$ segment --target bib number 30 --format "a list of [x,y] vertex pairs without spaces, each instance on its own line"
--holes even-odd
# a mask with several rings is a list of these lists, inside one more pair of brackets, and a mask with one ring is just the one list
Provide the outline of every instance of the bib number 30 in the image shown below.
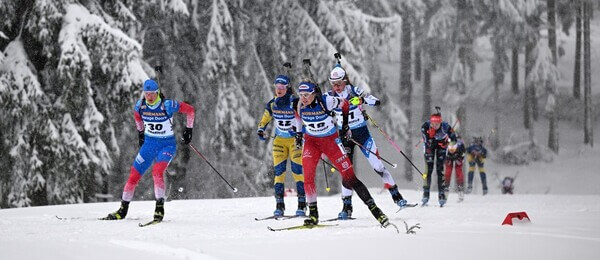
[[147,123],[146,125],[150,131],[159,131],[163,129],[163,124],[159,123]]

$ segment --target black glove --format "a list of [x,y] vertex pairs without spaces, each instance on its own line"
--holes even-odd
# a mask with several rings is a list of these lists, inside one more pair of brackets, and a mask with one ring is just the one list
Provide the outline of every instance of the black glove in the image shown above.
[[183,134],[182,143],[186,145],[190,143],[192,138],[192,128],[187,128],[187,126],[183,132]]
[[138,131],[138,136],[139,146],[140,148],[143,144],[145,140],[145,138],[144,131]]
[[365,121],[368,121],[369,119],[369,117],[366,111],[367,110],[362,110],[362,112],[361,112],[363,116]]
[[348,142],[352,137],[352,133],[349,126],[350,125],[344,124],[341,131],[342,137],[345,142]]
[[265,141],[266,140],[265,135],[265,133],[263,129],[258,129],[257,132],[257,134],[259,138],[261,141]]
[[295,144],[297,149],[302,149],[303,141],[303,133],[301,132],[297,132],[295,136]]

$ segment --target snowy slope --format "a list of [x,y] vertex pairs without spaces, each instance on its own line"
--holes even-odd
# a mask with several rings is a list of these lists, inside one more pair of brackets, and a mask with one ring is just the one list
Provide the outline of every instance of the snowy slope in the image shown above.
[[[363,204],[355,201],[355,216],[359,219],[352,221],[340,222],[339,226],[321,229],[273,232],[267,230],[266,226],[279,227],[302,223],[299,219],[257,222],[252,218],[269,215],[273,209],[272,197],[208,200],[170,201],[166,205],[166,222],[154,226],[139,228],[137,224],[151,217],[153,201],[133,201],[128,218],[122,221],[100,221],[94,219],[118,208],[117,202],[10,209],[0,210],[0,253],[3,259],[248,259],[373,259],[375,255],[379,259],[401,258],[407,259],[595,259],[600,253],[600,195],[515,195],[511,196],[495,195],[484,196],[470,195],[460,204],[455,202],[456,197],[453,193],[446,208],[438,208],[434,198],[432,206],[412,208],[396,213],[388,194],[377,194],[377,190],[372,190],[376,200],[392,221],[401,227],[403,219],[410,224],[420,223],[422,227],[415,235],[398,234],[388,229],[381,229]],[[319,197],[321,219],[335,217],[341,206],[338,196]],[[527,211],[533,223],[508,226],[500,226],[507,212]],[[420,197],[420,193],[403,190],[404,195],[414,201]],[[296,205],[292,198],[287,198],[289,214]],[[59,220],[55,215],[76,219]]]

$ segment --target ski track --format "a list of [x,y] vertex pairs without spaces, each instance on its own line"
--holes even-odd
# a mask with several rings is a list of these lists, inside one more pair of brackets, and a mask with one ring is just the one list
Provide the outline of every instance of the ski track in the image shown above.
[[[119,202],[51,206],[0,210],[0,251],[3,259],[203,259],[305,259],[309,257],[320,259],[371,259],[375,254],[380,258],[430,259],[436,257],[447,259],[499,259],[532,257],[536,259],[595,259],[600,253],[600,195],[530,195],[526,194],[504,195],[494,194],[483,196],[476,194],[465,195],[465,201],[457,203],[450,200],[444,208],[437,207],[437,194],[432,192],[430,206],[405,209],[397,213],[388,193],[376,194],[376,189],[371,189],[374,198],[393,223],[399,227],[400,235],[394,229],[382,229],[358,197],[354,201],[354,221],[336,221],[337,226],[315,229],[273,232],[266,229],[267,225],[275,228],[299,225],[303,219],[254,221],[255,217],[271,215],[274,204],[271,197],[204,200],[183,200],[166,202],[165,222],[142,228],[136,224],[151,220],[154,206],[153,201],[133,201],[125,221],[102,221],[94,219],[117,209]],[[330,196],[319,196],[320,219],[335,217],[341,207],[340,194]],[[513,226],[501,225],[507,212],[527,211],[532,223],[517,223]],[[419,200],[422,192],[411,190],[400,190],[411,203]],[[416,234],[405,234],[404,220],[410,226],[420,223],[422,229],[416,229]],[[295,206],[295,198],[287,197],[285,202]],[[59,220],[55,216],[74,219]],[[289,213],[295,208],[290,206]]]

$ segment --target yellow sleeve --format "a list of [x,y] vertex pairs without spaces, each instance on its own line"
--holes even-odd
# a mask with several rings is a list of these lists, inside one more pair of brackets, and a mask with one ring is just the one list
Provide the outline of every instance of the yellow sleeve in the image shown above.
[[268,110],[266,109],[265,109],[261,120],[260,121],[258,127],[260,129],[265,129],[266,127],[272,119],[272,117]]

